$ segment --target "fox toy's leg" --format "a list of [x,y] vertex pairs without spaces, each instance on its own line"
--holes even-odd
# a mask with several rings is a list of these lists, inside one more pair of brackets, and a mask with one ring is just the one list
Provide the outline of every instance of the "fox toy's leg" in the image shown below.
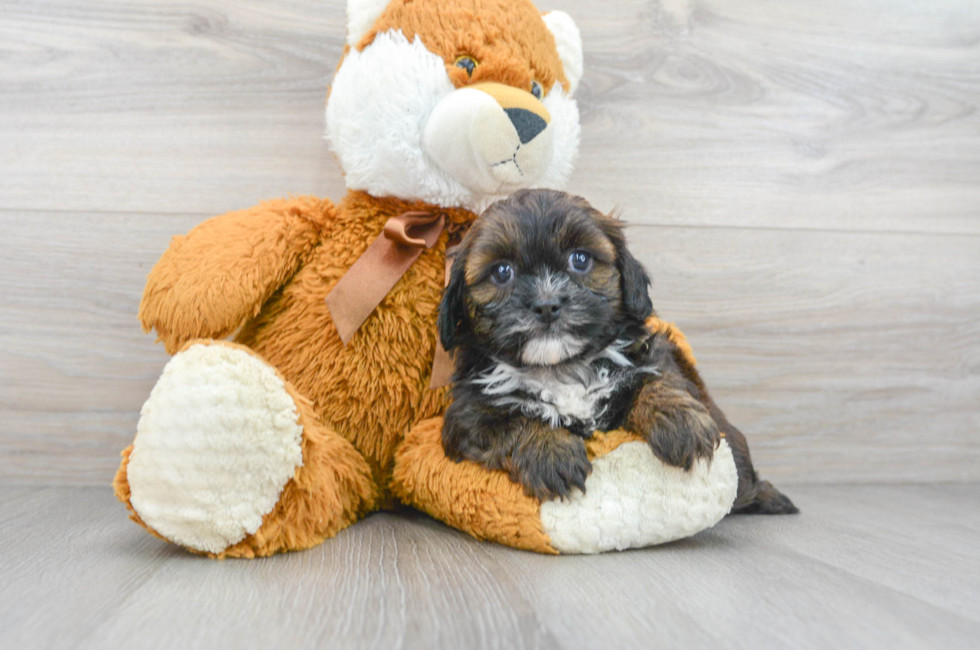
[[191,341],[169,362],[143,408],[134,444],[125,450],[114,484],[117,497],[127,505],[133,519],[152,533],[191,550],[217,557],[253,557],[312,547],[341,530],[375,507],[378,491],[367,462],[351,444],[319,422],[309,401],[297,393],[274,368],[243,346],[217,341]]
[[699,458],[690,471],[665,465],[655,457],[647,441],[622,431],[595,434],[585,445],[593,467],[584,493],[577,491],[569,499],[540,502],[529,496],[503,471],[490,470],[470,461],[454,462],[444,454],[441,437],[442,417],[419,422],[406,436],[396,454],[393,488],[401,500],[475,537],[541,553],[592,553],[664,543],[694,534],[717,523],[728,513],[735,498],[738,479],[730,448],[722,441],[711,462]]
[[394,492],[403,501],[446,523],[479,539],[487,539],[518,548],[553,554],[558,552],[542,526],[539,501],[524,494],[522,487],[511,481],[506,472],[489,470],[469,461],[455,463],[447,458],[443,449],[441,436],[443,417],[421,421],[407,434],[396,455],[393,483]]

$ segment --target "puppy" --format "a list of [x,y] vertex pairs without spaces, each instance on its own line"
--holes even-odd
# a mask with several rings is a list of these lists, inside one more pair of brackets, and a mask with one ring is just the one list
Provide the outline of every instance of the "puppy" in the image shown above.
[[465,459],[505,471],[531,495],[543,500],[568,496],[573,488],[585,489],[585,480],[592,468],[583,442],[597,430],[626,429],[645,438],[663,462],[689,470],[698,458],[711,459],[722,432],[732,446],[739,472],[738,511],[795,512],[793,504],[768,483],[757,481],[743,435],[730,425],[711,400],[697,372],[665,334],[651,334],[644,323],[653,313],[647,273],[626,247],[621,224],[593,209],[584,199],[549,190],[524,190],[494,204],[475,222],[460,246],[440,308],[439,329],[443,347],[456,353],[453,399],[444,419],[443,442],[447,456],[457,461]]

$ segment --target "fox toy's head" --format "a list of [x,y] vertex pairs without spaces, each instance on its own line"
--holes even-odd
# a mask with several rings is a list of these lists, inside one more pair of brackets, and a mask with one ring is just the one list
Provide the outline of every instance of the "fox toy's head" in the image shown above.
[[349,0],[347,48],[332,85],[326,112],[327,137],[344,170],[348,187],[378,196],[418,199],[445,207],[460,206],[478,212],[493,201],[516,190],[533,187],[561,189],[571,174],[579,143],[579,117],[572,95],[582,73],[582,47],[578,30],[569,15],[556,11],[541,15],[528,0]]

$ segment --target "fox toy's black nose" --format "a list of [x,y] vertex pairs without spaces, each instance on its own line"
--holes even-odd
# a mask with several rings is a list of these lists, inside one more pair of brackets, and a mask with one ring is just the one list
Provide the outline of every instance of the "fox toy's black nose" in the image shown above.
[[536,301],[532,304],[532,310],[538,317],[541,321],[548,323],[553,322],[559,315],[562,303],[556,298]]
[[543,118],[529,110],[518,108],[506,108],[505,111],[517,131],[521,144],[525,144],[531,141],[547,127],[547,122]]

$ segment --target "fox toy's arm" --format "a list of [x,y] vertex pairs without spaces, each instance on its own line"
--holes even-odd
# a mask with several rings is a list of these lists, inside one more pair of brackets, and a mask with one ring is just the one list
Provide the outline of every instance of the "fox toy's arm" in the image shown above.
[[332,202],[311,197],[300,197],[294,199],[270,201],[246,210],[228,213],[205,221],[183,236],[175,237],[170,246],[149,274],[139,310],[139,316],[145,332],[154,329],[172,355],[188,340],[196,338],[222,338],[231,334],[249,318],[257,314],[267,299],[291,277],[325,235],[335,214]]

